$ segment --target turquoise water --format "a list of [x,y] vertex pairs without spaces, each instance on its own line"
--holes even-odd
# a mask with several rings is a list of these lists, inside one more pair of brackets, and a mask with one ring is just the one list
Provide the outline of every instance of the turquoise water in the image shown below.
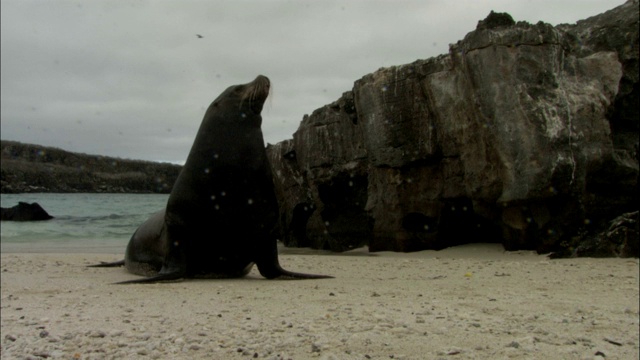
[[1,221],[0,249],[3,253],[14,252],[49,252],[124,253],[128,241],[135,229],[151,215],[165,206],[168,199],[168,194],[56,194],[35,193],[31,194],[0,194],[1,207],[11,207],[17,205],[19,201],[39,203],[54,219],[46,221],[32,222],[23,222]]

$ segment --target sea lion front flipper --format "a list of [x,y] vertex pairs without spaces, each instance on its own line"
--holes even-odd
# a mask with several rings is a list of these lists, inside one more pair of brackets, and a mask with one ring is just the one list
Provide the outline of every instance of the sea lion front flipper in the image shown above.
[[258,263],[258,269],[261,275],[268,279],[288,279],[292,280],[315,279],[324,279],[335,278],[329,275],[309,274],[293,272],[284,269],[277,263],[274,265],[261,266]]
[[334,276],[317,274],[312,274],[300,273],[288,271],[279,266],[279,274],[274,278],[281,279],[301,280],[308,279],[330,279],[335,278]]
[[292,280],[315,279],[322,279],[335,278],[332,276],[328,275],[308,274],[292,272],[284,269],[279,264],[276,241],[272,240],[267,242],[269,249],[265,249],[260,258],[256,263],[256,264],[261,275],[268,279],[288,279]]

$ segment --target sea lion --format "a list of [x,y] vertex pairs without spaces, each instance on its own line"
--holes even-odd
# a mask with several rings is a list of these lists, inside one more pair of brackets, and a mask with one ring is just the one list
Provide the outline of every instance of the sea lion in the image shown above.
[[150,277],[122,283],[146,283],[196,277],[238,277],[246,275],[255,263],[264,278],[318,279],[332,276],[295,273],[282,269],[278,262],[276,226],[278,211],[271,170],[267,157],[261,127],[261,110],[270,90],[270,80],[262,74],[248,84],[231,86],[213,101],[207,110],[185,164],[171,192],[165,209],[153,215],[136,230],[127,247],[124,261],[95,266],[108,266],[125,265],[129,272]]

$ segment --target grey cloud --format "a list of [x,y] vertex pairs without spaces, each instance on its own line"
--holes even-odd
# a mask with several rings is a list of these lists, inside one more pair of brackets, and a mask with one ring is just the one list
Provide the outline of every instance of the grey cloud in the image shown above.
[[274,143],[291,137],[303,115],[335,100],[359,78],[381,67],[401,64],[446,53],[449,44],[459,40],[492,10],[509,12],[516,20],[558,22],[573,22],[619,5],[623,1],[601,0],[582,1],[579,8],[574,1],[463,0],[459,1],[157,1],[48,1],[2,0],[1,5],[1,137],[5,139],[60,147],[72,151],[149,160],[182,161],[188,152],[205,110],[213,99],[228,86],[250,81],[258,74],[268,75],[274,88],[263,113],[263,129],[266,142]]

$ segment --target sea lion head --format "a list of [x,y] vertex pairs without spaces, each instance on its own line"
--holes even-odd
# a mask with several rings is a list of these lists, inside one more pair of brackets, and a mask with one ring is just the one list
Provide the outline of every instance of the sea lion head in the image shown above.
[[239,115],[239,119],[251,118],[261,113],[264,103],[269,94],[270,88],[270,81],[266,76],[258,75],[253,81],[246,84],[234,85],[229,87],[219,96],[212,103],[207,111],[207,113],[221,109],[225,109],[225,113],[230,111],[235,112]]

